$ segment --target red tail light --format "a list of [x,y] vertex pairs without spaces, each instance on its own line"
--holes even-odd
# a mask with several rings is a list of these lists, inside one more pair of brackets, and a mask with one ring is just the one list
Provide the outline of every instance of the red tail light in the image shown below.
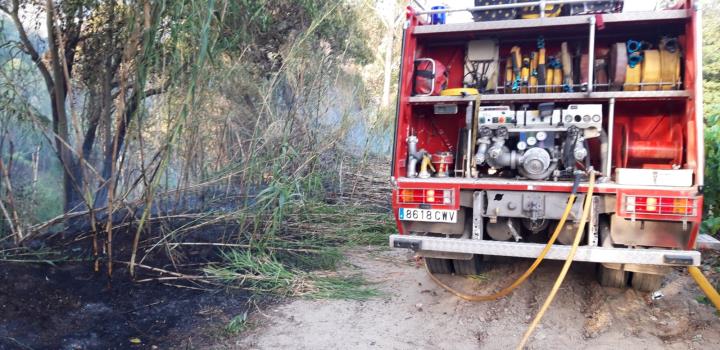
[[673,197],[639,196],[624,196],[624,208],[627,214],[648,214],[674,216],[695,216],[697,213],[697,202],[694,198]]
[[454,190],[422,189],[402,189],[398,191],[398,202],[405,204],[414,204],[449,205],[454,204]]

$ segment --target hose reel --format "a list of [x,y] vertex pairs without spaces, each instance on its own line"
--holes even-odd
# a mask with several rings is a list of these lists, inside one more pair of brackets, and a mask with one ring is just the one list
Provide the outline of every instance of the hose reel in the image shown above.
[[631,132],[630,126],[626,124],[619,124],[619,138],[621,143],[617,150],[616,158],[618,167],[624,168],[633,167],[658,167],[668,168],[677,165],[682,165],[683,156],[684,152],[683,131],[681,126],[676,124],[670,129],[665,138],[642,138]]

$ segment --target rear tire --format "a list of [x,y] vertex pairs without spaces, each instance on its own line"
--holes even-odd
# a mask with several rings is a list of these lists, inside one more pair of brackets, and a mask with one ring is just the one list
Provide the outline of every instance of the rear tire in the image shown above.
[[601,264],[598,264],[597,275],[598,280],[601,286],[605,287],[620,288],[626,288],[628,284],[629,277],[629,273],[625,271],[621,270],[611,269],[606,267]]
[[661,275],[634,272],[632,278],[632,287],[638,291],[647,292],[652,292],[660,289],[665,276]]
[[469,260],[452,260],[453,264],[456,275],[479,275],[481,271],[481,260],[482,260],[480,255],[475,255]]
[[452,260],[448,259],[434,258],[425,258],[425,263],[429,271],[434,274],[449,274],[453,273],[453,265]]

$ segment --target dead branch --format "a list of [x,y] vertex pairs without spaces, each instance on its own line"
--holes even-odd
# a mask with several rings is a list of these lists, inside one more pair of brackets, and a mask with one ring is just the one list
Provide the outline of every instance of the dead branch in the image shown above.
[[[171,246],[212,246],[216,247],[237,248],[246,248],[248,249],[253,247],[252,245],[246,244],[221,243],[203,242],[180,242],[178,243],[170,243]],[[320,253],[321,251],[317,249],[288,248],[276,247],[266,247],[264,248],[273,251],[283,251],[305,253]]]

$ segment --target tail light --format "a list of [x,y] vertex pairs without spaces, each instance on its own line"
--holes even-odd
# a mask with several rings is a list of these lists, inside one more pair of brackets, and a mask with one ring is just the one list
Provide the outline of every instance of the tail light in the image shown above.
[[398,202],[404,204],[419,204],[442,205],[450,205],[454,204],[454,190],[426,189],[402,189],[398,191]]
[[624,209],[627,214],[647,214],[669,216],[693,216],[697,215],[697,202],[694,198],[676,197],[639,196],[624,196]]

